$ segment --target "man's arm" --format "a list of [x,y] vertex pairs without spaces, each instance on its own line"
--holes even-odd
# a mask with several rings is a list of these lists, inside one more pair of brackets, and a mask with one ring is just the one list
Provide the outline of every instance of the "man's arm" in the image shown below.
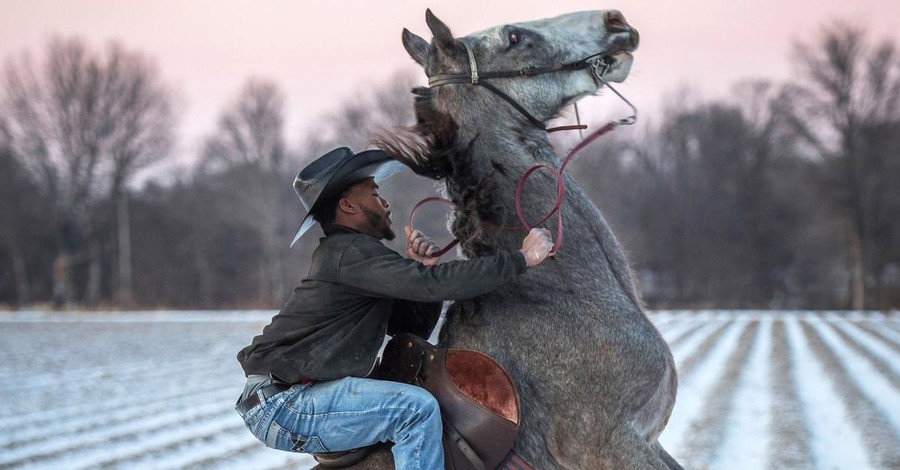
[[339,271],[339,281],[349,288],[372,296],[428,302],[471,298],[494,290],[524,273],[528,266],[534,266],[546,258],[552,245],[548,232],[543,229],[534,229],[525,239],[522,250],[515,252],[502,251],[491,256],[427,266],[417,261],[405,258],[375,241],[361,237],[348,247],[341,260]]
[[[534,228],[529,233],[523,242],[522,247],[519,251],[525,256],[527,266],[532,267],[541,263],[548,256],[553,256],[548,253],[552,248],[552,241],[547,230]],[[440,250],[433,241],[417,230],[412,230],[411,226],[405,226],[405,232],[407,239],[407,256],[426,265],[434,265],[439,262],[439,258],[432,255]]]

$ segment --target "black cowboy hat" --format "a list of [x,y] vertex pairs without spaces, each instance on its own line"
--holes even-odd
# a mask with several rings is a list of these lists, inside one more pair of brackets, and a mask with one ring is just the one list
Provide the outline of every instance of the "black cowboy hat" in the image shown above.
[[382,150],[370,150],[355,154],[348,148],[342,147],[333,150],[313,161],[299,172],[293,183],[294,189],[307,212],[291,242],[291,247],[315,222],[312,215],[321,203],[335,197],[352,184],[366,178],[372,177],[378,182],[403,170],[403,164]]

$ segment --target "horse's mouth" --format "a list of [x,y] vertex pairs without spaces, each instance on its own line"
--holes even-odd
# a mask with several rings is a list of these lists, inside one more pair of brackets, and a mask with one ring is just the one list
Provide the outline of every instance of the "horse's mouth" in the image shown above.
[[622,82],[627,76],[630,71],[630,68],[633,61],[633,56],[630,51],[624,50],[621,50],[608,53],[600,58],[606,64],[606,68],[602,75],[605,80],[616,82]]
[[623,58],[631,58],[632,56],[631,51],[625,50],[618,50],[616,51],[612,51],[602,56],[602,60],[608,64],[613,65]]

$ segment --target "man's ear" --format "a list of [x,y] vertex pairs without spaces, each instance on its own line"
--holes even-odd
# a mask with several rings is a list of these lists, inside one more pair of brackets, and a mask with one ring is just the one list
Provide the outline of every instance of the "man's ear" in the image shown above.
[[347,197],[341,197],[338,202],[338,210],[350,214],[356,214],[359,210],[357,206],[354,201]]

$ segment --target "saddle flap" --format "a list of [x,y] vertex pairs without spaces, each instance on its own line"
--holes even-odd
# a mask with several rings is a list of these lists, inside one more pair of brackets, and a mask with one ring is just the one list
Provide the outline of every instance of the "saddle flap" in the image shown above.
[[455,349],[447,350],[446,363],[447,371],[452,382],[461,392],[478,403],[515,424],[519,424],[519,404],[517,391],[511,379],[503,368],[498,363],[488,356],[478,351]]
[[[426,362],[421,375],[424,387],[435,396],[440,405],[445,428],[445,458],[454,463],[445,467],[457,470],[477,469],[483,466],[489,469],[496,468],[514,445],[518,434],[519,410],[518,394],[512,382],[500,365],[488,356],[476,351],[433,349],[427,353]],[[457,433],[465,443],[460,445],[458,438],[447,439]],[[470,457],[473,452],[478,458]]]
[[497,467],[509,453],[515,443],[519,431],[520,411],[519,397],[514,383],[500,364],[485,354],[471,350],[438,348],[413,335],[396,335],[385,350],[383,361],[377,378],[413,383],[418,373],[419,384],[435,396],[440,406],[444,427],[445,468],[456,470],[492,469]]

